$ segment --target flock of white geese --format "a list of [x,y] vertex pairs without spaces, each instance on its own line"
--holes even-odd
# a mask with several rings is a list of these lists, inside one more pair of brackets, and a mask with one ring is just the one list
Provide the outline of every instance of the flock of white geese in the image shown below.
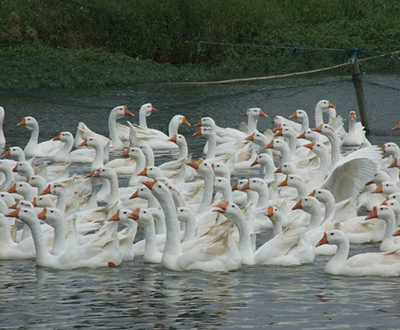
[[[242,123],[239,129],[219,127],[211,117],[201,118],[193,135],[205,138],[204,159],[192,159],[184,136],[178,132],[181,125],[190,125],[185,116],[177,115],[171,119],[167,134],[147,126],[147,117],[158,111],[149,103],[140,107],[138,124],[123,125],[116,120],[134,114],[125,106],[118,106],[111,111],[108,122],[109,138],[96,133],[80,122],[75,137],[69,132],[62,132],[51,140],[39,143],[39,125],[34,117],[26,116],[17,124],[31,131],[31,136],[25,148],[9,147],[0,161],[0,260],[35,259],[37,266],[65,270],[87,267],[115,267],[139,257],[148,263],[159,263],[170,271],[199,270],[210,272],[225,272],[239,269],[244,265],[269,265],[292,266],[313,263],[317,255],[333,255],[324,268],[328,274],[354,276],[400,276],[400,217],[400,185],[399,181],[400,149],[394,142],[385,143],[381,148],[371,145],[366,138],[364,128],[356,119],[355,112],[351,110],[347,127],[331,102],[322,99],[315,107],[315,127],[310,129],[308,113],[297,109],[288,119],[277,115],[271,122],[277,127],[261,132],[257,130],[258,120],[269,116],[259,108],[250,108],[245,113],[248,123]],[[372,243],[380,243],[379,251],[349,256],[350,244]],[[84,176],[72,173],[73,163],[88,164],[92,170]],[[172,160],[155,167],[155,156],[167,151]],[[0,144],[5,145],[6,141],[3,132],[4,109],[0,107]],[[239,180],[231,187],[231,175],[249,177],[249,172],[252,177]],[[121,156],[110,160],[109,150],[116,150]],[[128,187],[119,187],[122,177],[129,180]],[[137,230],[142,230],[144,239],[136,239]],[[260,239],[270,237],[266,242]]]

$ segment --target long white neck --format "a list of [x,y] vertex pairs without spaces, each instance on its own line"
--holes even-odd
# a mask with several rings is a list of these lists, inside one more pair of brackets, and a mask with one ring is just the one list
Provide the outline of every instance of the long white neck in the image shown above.
[[203,174],[204,182],[204,188],[203,197],[199,208],[196,214],[199,214],[206,210],[210,205],[212,201],[213,190],[214,182],[214,174],[211,170],[211,172],[207,172]]
[[3,108],[0,114],[0,144],[4,146],[4,145],[6,142],[3,129],[4,118],[5,116],[4,110]]
[[242,262],[245,264],[251,264],[253,263],[254,253],[252,249],[251,236],[250,229],[244,218],[243,218],[242,214],[238,215],[235,214],[235,223],[238,228],[239,234],[240,235],[238,248],[242,256]]
[[206,156],[207,161],[209,159],[215,158],[216,140],[216,134],[214,133],[210,135],[209,134],[208,141],[208,148]]
[[3,190],[8,190],[14,183],[14,176],[11,167],[6,166],[1,169],[1,172],[4,173],[5,177],[5,181],[2,183],[1,188]]
[[329,196],[328,199],[323,201],[325,208],[325,213],[323,221],[324,224],[326,224],[330,223],[333,219],[335,215],[335,201],[333,196]]
[[259,196],[257,206],[256,204],[256,208],[259,208],[264,207],[268,204],[270,196],[268,186],[265,184],[261,185],[263,186],[257,186],[257,190],[256,190]]
[[145,158],[146,166],[154,166],[155,161],[154,157],[154,153],[153,152],[148,150],[145,154],[144,152]]
[[39,221],[37,219],[34,221],[29,221],[28,225],[32,233],[32,236],[34,241],[36,253],[36,264],[39,266],[48,266],[51,261],[55,261],[57,257],[50,254],[47,250],[47,246],[40,227]]
[[164,215],[158,208],[148,208],[149,212],[151,212],[153,216],[156,234],[164,234],[166,231],[166,227]]
[[147,259],[154,255],[160,253],[157,249],[156,240],[156,233],[155,228],[154,221],[152,220],[144,226],[145,244],[144,258]]
[[139,113],[139,126],[145,129],[147,129],[148,128],[147,123],[147,116],[146,111],[141,109]]
[[57,199],[56,208],[62,212],[64,213],[67,205],[67,195],[66,191],[62,191],[58,194],[57,195]]
[[196,235],[196,222],[195,218],[191,215],[187,221],[185,223],[185,233],[182,242],[186,242],[194,239]]
[[283,141],[282,140],[281,146],[279,150],[281,152],[282,156],[281,162],[284,163],[293,161],[292,160],[292,154],[290,149],[287,143]]
[[29,187],[29,189],[27,189],[22,192],[19,193],[23,196],[24,200],[28,201],[32,201],[34,196],[35,196],[35,192],[33,188]]
[[298,197],[301,197],[299,198],[306,196],[308,193],[307,189],[305,185],[306,184],[304,184],[300,182],[294,182],[294,183],[290,185],[296,189],[298,193]]
[[253,116],[249,115],[248,118],[248,130],[247,134],[253,134],[256,130],[257,132],[257,125],[259,117],[260,116]]
[[386,226],[383,240],[382,241],[381,245],[389,244],[393,244],[393,236],[392,236],[395,231],[395,219],[394,214],[390,214],[388,218],[384,219],[386,223]]
[[323,113],[321,107],[317,105],[315,109],[315,125],[316,127],[324,123],[323,120]]
[[327,136],[331,144],[331,160],[330,169],[333,169],[337,162],[339,161],[340,157],[340,143],[338,138],[336,134],[329,134]]
[[324,181],[325,177],[329,170],[330,166],[329,159],[329,154],[325,151],[323,151],[317,154],[320,160],[319,168],[315,176],[313,181],[317,183],[320,183]]
[[349,134],[354,134],[355,132],[355,125],[356,127],[355,123],[356,125],[355,121],[351,120],[349,122]]
[[232,190],[230,186],[230,185],[226,184],[228,185],[223,185],[223,187],[221,187],[221,192],[223,196],[223,200],[228,200],[226,201],[232,202],[233,200],[232,194]]
[[292,155],[295,155],[296,152],[297,138],[296,136],[289,135],[284,137],[287,139],[289,148]]
[[274,237],[282,233],[282,227],[281,216],[279,214],[275,214],[274,219],[272,222],[273,226],[273,235]]
[[166,191],[162,196],[156,196],[164,212],[166,225],[166,238],[162,260],[162,264],[168,267],[182,254],[182,251],[180,243],[179,230],[179,224],[172,196],[170,192]]
[[117,117],[116,112],[112,111],[109,116],[108,123],[109,130],[110,134],[110,139],[112,140],[112,144],[114,148],[119,149],[123,148],[123,144],[121,140],[118,135],[118,131],[116,123],[117,119]]
[[91,169],[92,171],[96,169],[96,168],[103,167],[104,165],[104,150],[101,144],[99,143],[97,143],[94,148],[95,150],[95,158],[92,164],[91,165]]
[[327,264],[325,268],[332,268],[334,269],[339,267],[345,263],[348,257],[349,249],[350,245],[348,239],[341,241],[337,246],[337,250],[334,256]]
[[310,229],[315,228],[321,225],[322,218],[322,214],[321,210],[319,206],[315,206],[317,207],[312,207],[310,211],[306,211],[311,215],[311,217],[310,223],[308,227]]
[[34,125],[32,129],[30,138],[27,145],[25,146],[24,151],[26,155],[26,157],[31,158],[35,156],[34,151],[37,147],[38,143],[39,131],[39,127],[37,123],[36,125]]
[[107,206],[111,206],[118,202],[120,200],[119,197],[119,187],[117,174],[114,171],[111,178],[109,178],[110,186],[110,195]]
[[73,139],[68,139],[68,140],[64,142],[64,144],[53,157],[53,160],[57,162],[58,161],[65,161],[67,158],[73,147],[74,141]]
[[186,142],[187,141],[183,141],[183,142],[179,144],[180,152],[178,156],[178,159],[185,158],[188,156],[188,146]]
[[302,118],[302,123],[301,121],[302,126],[301,129],[301,133],[302,133],[308,130],[309,128],[309,120],[308,116],[304,116],[306,117]]
[[52,255],[60,255],[65,252],[66,248],[66,230],[65,219],[61,219],[60,223],[55,226],[54,231],[54,235],[53,246],[51,252]]
[[1,219],[0,234],[0,242],[7,244],[11,242],[12,241],[11,232],[11,221],[8,219],[2,214],[0,214]]
[[175,117],[173,118],[172,118],[169,124],[168,133],[169,131],[169,137],[173,137],[173,136],[178,134],[179,127],[180,123],[179,122],[179,118]]

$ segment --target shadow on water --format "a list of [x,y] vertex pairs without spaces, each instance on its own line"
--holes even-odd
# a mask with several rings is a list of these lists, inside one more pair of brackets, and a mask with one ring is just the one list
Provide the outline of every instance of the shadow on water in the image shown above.
[[[314,264],[297,267],[245,267],[238,271],[227,274],[211,274],[200,272],[170,272],[157,265],[144,264],[141,258],[112,269],[61,271],[37,268],[33,261],[0,261],[0,327],[37,329],[50,328],[186,329],[268,328],[277,329],[392,329],[397,328],[400,320],[400,280],[396,278],[351,278],[329,276],[323,272],[327,257],[318,257]],[[171,117],[176,114],[184,114],[193,125],[203,116],[212,116],[220,126],[238,127],[245,109],[256,106],[262,108],[272,117],[279,114],[287,117],[299,106],[311,113],[319,99],[328,99],[337,105],[338,113],[345,117],[355,106],[355,96],[349,92],[349,80],[326,79],[317,82],[304,80],[288,81],[284,83],[225,86],[186,87],[178,86],[137,86],[132,91],[64,92],[49,92],[0,91],[0,103],[6,110],[5,130],[9,145],[25,145],[30,133],[16,125],[23,116],[32,115],[39,120],[42,139],[48,139],[58,134],[61,130],[75,132],[78,122],[83,121],[96,132],[108,135],[107,120],[110,109],[118,105],[127,104],[136,115],[140,105],[150,101],[160,112],[149,118],[149,127],[165,130]],[[194,127],[181,130],[188,140],[190,152],[196,157],[201,155],[205,140],[192,136]],[[380,117],[378,125],[385,133],[399,120],[397,112]],[[379,250],[377,245],[352,246],[351,254]],[[400,142],[398,137],[372,135],[371,142],[378,144],[389,141]],[[262,131],[272,126],[268,120],[260,120],[258,128]],[[371,106],[371,117],[375,119],[380,109]],[[88,167],[73,166],[80,173],[88,173]],[[392,108],[398,108],[398,101],[394,97]],[[119,182],[126,187],[127,177]],[[160,162],[170,158],[165,156],[156,160]],[[267,237],[260,237],[259,242],[265,241]],[[138,122],[137,116],[131,121]],[[259,175],[253,172],[248,175]]]

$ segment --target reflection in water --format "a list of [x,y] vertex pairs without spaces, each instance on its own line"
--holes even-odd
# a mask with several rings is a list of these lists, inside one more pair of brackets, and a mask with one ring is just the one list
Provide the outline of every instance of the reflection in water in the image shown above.
[[[245,267],[238,271],[227,274],[209,274],[195,271],[182,273],[165,270],[159,266],[144,264],[141,258],[117,268],[90,270],[60,271],[36,268],[33,261],[0,262],[0,328],[77,328],[81,327],[131,329],[225,329],[229,328],[316,329],[328,328],[355,329],[398,329],[400,301],[399,278],[356,278],[336,277],[325,274],[323,270],[328,258],[321,256],[311,265],[296,267]],[[292,91],[281,98],[272,98],[262,85],[245,85],[196,88],[168,87],[163,86],[139,87],[133,92],[65,93],[20,93],[0,92],[2,105],[6,110],[6,134],[9,145],[24,145],[30,136],[26,129],[14,126],[25,115],[36,116],[40,124],[42,138],[51,138],[63,130],[74,132],[80,119],[96,132],[107,134],[107,119],[110,108],[125,103],[137,113],[139,105],[150,101],[161,111],[149,118],[149,126],[164,130],[173,114],[184,113],[193,125],[202,116],[212,116],[220,126],[237,127],[242,120],[243,109],[253,106],[261,106],[270,116],[279,115],[289,116],[300,99],[304,109],[313,109],[317,100],[309,95],[323,96],[327,86],[315,86],[303,96]],[[193,128],[183,128],[182,133],[187,137],[190,151],[197,157],[201,155],[204,140],[192,137]],[[377,250],[377,245],[352,247],[351,254]],[[341,86],[335,85],[329,95],[345,95]],[[392,127],[393,121],[389,117],[380,117],[382,126]],[[340,100],[332,99],[340,112],[349,110]],[[373,136],[371,142],[380,144],[388,141],[388,137]],[[259,120],[259,130],[263,131],[271,125],[268,120]],[[88,168],[74,165],[71,171],[88,174]],[[166,155],[156,159],[157,163],[171,158]],[[121,186],[127,186],[129,177],[120,180]],[[250,170],[246,175],[259,175]],[[261,243],[266,240],[267,236],[257,240]]]

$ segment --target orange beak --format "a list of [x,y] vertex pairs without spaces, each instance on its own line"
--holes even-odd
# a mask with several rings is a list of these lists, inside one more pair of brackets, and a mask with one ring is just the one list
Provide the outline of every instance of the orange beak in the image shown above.
[[296,119],[297,117],[297,111],[294,111],[292,115],[289,116],[289,119]]
[[328,104],[329,108],[336,108],[335,104],[334,106],[330,101]]
[[274,126],[275,122],[275,117],[272,121],[271,119],[271,124],[273,124]]
[[46,188],[46,189],[42,191],[40,195],[44,195],[52,193],[51,192],[51,185],[49,184]]
[[282,173],[282,167],[281,166],[277,168],[274,172],[275,174],[278,173]]
[[214,172],[215,170],[215,163],[212,163],[211,166],[213,170]]
[[129,198],[130,199],[134,199],[139,197],[139,194],[137,189]]
[[191,125],[188,121],[186,117],[184,116],[183,118],[182,125],[191,126]]
[[127,116],[134,116],[134,114],[126,107],[128,106],[124,106],[124,115]]
[[304,132],[300,134],[297,138],[300,139],[306,139],[306,135],[304,134],[306,134],[305,130]]
[[254,166],[260,163],[258,163],[258,158],[256,158],[251,165],[252,166]]
[[12,169],[13,172],[17,172],[18,164],[16,164]]
[[382,193],[383,191],[383,186],[381,183],[376,189],[371,192],[374,193]]
[[3,158],[11,155],[11,149],[8,149],[2,156],[1,154],[1,158]]
[[388,166],[388,168],[393,168],[397,167],[398,163],[397,158],[396,158],[393,163]]
[[314,189],[309,195],[309,196],[314,197],[316,196],[316,190]]
[[372,179],[370,182],[369,180],[366,184],[366,186],[373,184],[374,184],[374,182]]
[[319,126],[312,129],[312,131],[315,131],[321,133],[323,125],[324,124],[320,124]]
[[128,148],[120,154],[122,155],[120,156],[124,157],[128,157],[129,155],[129,148]]
[[6,214],[6,217],[13,217],[18,218],[20,210],[20,208],[17,208],[16,210],[8,214]]
[[168,141],[170,141],[176,143],[177,141],[177,135],[174,135],[174,136],[168,139]]
[[55,137],[51,140],[56,141],[60,140],[61,134],[61,133]]
[[254,133],[250,135],[245,138],[245,140],[250,141],[254,141]]
[[26,125],[26,121],[25,117],[16,125],[19,126],[25,126]]
[[87,142],[88,142],[87,139],[84,139],[79,146],[87,146],[88,145]]
[[140,220],[139,219],[140,212],[140,208],[138,208],[127,217],[136,221]]
[[398,229],[394,234],[393,232],[393,236],[400,236],[400,229]]
[[303,146],[310,149],[311,150],[313,150],[314,145],[315,147],[316,142],[311,142],[313,143],[309,143],[304,145]]
[[269,117],[264,111],[260,109],[260,113],[259,116],[262,117],[268,118]]
[[278,124],[274,129],[273,127],[273,132],[276,132],[282,129],[282,125],[280,124]]
[[119,221],[120,219],[120,210],[116,210],[118,211],[108,220],[111,221]]
[[386,205],[387,207],[388,203],[387,204],[388,200],[386,199],[380,204],[382,205]]
[[93,177],[100,177],[100,171],[95,171],[92,176]]
[[202,135],[201,128],[200,126],[199,129],[192,135],[195,136],[201,136]]
[[14,184],[13,185],[13,186],[8,189],[7,192],[10,193],[17,193],[16,187],[16,183]]
[[17,209],[17,203],[14,204],[9,207],[9,208],[13,209]]
[[32,203],[32,204],[34,207],[38,207],[37,203],[37,199],[38,198],[34,197]]
[[329,244],[329,243],[327,239],[327,235],[325,232],[323,236],[321,239],[317,244],[316,247],[318,247],[325,244]]
[[88,176],[87,174],[87,178],[91,178],[94,177],[95,171],[92,171]]
[[273,149],[274,147],[274,145],[273,140],[269,142],[264,148],[269,149]]
[[156,179],[152,180],[154,181],[146,181],[142,182],[145,186],[151,190],[152,190],[153,186],[159,181]]
[[197,170],[202,162],[203,162],[203,161],[202,157],[201,159],[187,163],[187,165]]
[[377,209],[376,205],[373,209],[373,211],[366,216],[365,220],[373,219],[374,218],[378,218]]
[[42,220],[46,220],[46,218],[47,208],[44,208],[37,216],[38,218]]
[[349,117],[351,121],[355,121],[356,119],[356,115],[354,111],[350,112],[350,113]]
[[383,145],[382,146],[380,149],[381,151],[385,153],[386,151],[386,147],[387,146]]
[[288,180],[289,176],[286,176],[285,180],[278,185],[278,187],[283,187],[288,186]]
[[195,126],[197,127],[201,126],[201,118],[199,121]]
[[400,123],[396,125],[391,129],[393,130],[391,131],[400,130]]
[[237,183],[232,187],[232,191],[234,191],[238,190],[238,183]]
[[247,182],[241,189],[241,191],[244,191],[250,189],[249,181],[247,181]]
[[269,206],[267,210],[266,216],[270,218],[272,218],[274,215],[274,207],[270,206]]
[[152,107],[151,112],[158,112],[158,110],[156,108]]
[[300,199],[295,205],[292,209],[293,210],[302,209],[302,200]]
[[225,214],[228,206],[229,205],[229,201],[225,201],[225,202],[215,205],[216,209],[217,208],[219,209],[213,210],[213,212],[222,213],[220,214]]
[[147,176],[147,167],[145,167],[141,172],[136,175],[140,176]]
[[283,136],[283,131],[282,130],[278,130],[275,135],[275,137],[282,136]]

